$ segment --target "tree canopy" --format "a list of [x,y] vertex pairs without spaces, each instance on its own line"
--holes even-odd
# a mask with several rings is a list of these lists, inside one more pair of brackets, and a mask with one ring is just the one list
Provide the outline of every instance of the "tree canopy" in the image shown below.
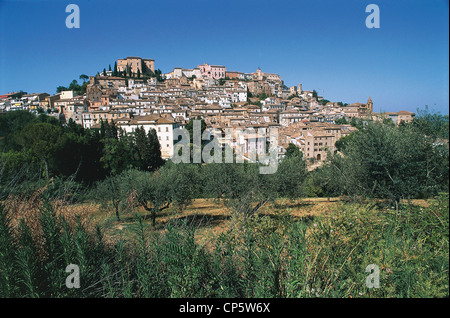
[[398,202],[402,197],[407,198],[427,193],[435,192],[437,184],[446,184],[441,178],[445,175],[439,165],[446,162],[448,172],[448,147],[446,151],[430,142],[423,133],[420,133],[409,127],[399,127],[385,122],[368,122],[365,126],[350,135],[338,145],[343,155],[337,154],[331,157],[331,164],[339,171],[342,193],[371,197],[388,198]]

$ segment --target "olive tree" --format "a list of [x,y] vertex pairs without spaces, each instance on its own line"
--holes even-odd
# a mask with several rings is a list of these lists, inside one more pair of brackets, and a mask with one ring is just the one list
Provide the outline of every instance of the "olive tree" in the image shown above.
[[427,191],[433,182],[433,164],[440,156],[431,142],[425,135],[414,130],[378,122],[369,122],[362,128],[355,132],[342,151],[342,157],[338,154],[331,158],[331,162],[338,171],[341,184],[349,194],[367,197],[374,197],[390,199],[398,203],[402,197],[409,198]]
[[196,166],[189,164],[178,164],[169,163],[154,172],[141,171],[137,170],[128,170],[123,173],[122,183],[126,190],[126,196],[132,201],[135,206],[143,207],[150,215],[154,228],[156,225],[156,217],[162,211],[172,206],[176,208],[180,211],[187,206],[198,193],[200,184],[196,181],[198,175]]

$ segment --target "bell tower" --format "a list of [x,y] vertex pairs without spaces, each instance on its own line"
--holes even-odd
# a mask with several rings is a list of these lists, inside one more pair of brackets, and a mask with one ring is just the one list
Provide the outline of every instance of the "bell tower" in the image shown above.
[[373,103],[370,96],[369,97],[369,98],[366,105],[367,109],[367,110],[369,113],[373,112]]

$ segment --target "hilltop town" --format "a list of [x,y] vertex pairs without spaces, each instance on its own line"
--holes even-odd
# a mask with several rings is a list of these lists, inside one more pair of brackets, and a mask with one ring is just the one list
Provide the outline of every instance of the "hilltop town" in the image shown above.
[[43,112],[65,122],[72,121],[86,128],[99,128],[102,121],[113,122],[126,132],[131,133],[138,127],[143,126],[146,131],[152,128],[156,130],[161,147],[161,154],[164,159],[170,159],[174,152],[174,141],[173,132],[176,127],[183,127],[192,119],[202,118],[207,126],[221,132],[223,136],[231,130],[256,129],[258,134],[245,138],[223,138],[219,141],[245,154],[263,149],[270,131],[274,128],[278,130],[278,153],[281,158],[291,142],[299,147],[308,163],[310,170],[318,166],[326,159],[327,151],[336,151],[335,142],[355,129],[351,122],[356,120],[369,118],[375,120],[390,118],[396,124],[412,121],[415,114],[407,111],[379,113],[373,112],[373,100],[369,96],[366,103],[357,102],[350,104],[328,101],[314,90],[304,90],[302,85],[287,87],[279,74],[263,72],[260,68],[252,73],[227,70],[226,66],[203,64],[191,69],[176,67],[171,71],[163,74],[159,69],[155,69],[155,60],[136,57],[129,57],[115,61],[114,68],[105,69],[94,76],[84,76],[84,88],[80,91],[62,87],[57,94],[39,93],[29,94],[18,92],[0,95],[0,112],[19,110],[27,110],[37,114]]

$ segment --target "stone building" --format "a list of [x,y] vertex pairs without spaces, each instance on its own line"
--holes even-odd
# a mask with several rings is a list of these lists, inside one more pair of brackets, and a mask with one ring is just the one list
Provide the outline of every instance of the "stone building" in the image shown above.
[[135,74],[137,74],[139,69],[140,74],[145,74],[150,73],[155,71],[155,69],[154,65],[155,61],[152,59],[143,59],[139,57],[128,57],[124,59],[118,59],[117,62],[117,70],[120,72],[124,72],[122,71],[127,70],[127,67],[131,68],[131,72]]

